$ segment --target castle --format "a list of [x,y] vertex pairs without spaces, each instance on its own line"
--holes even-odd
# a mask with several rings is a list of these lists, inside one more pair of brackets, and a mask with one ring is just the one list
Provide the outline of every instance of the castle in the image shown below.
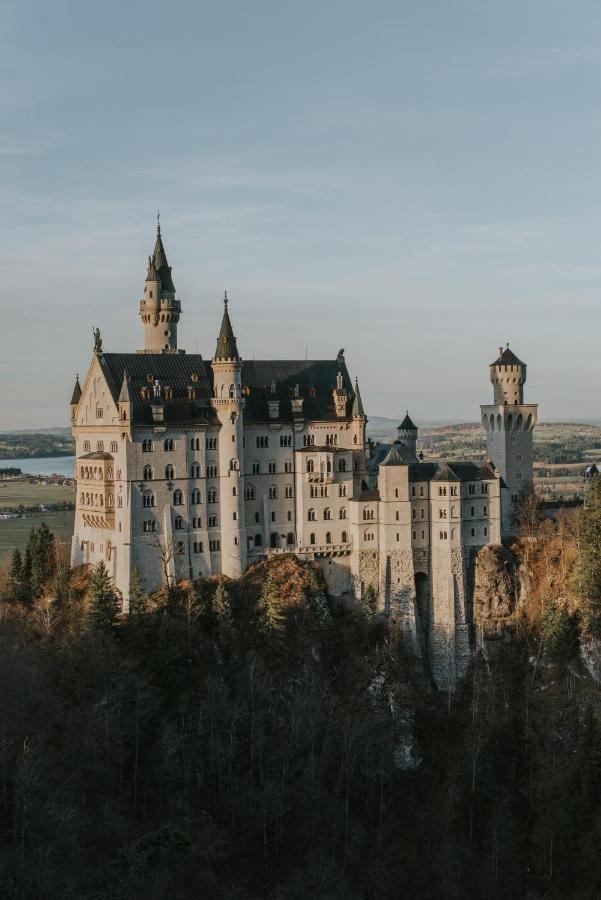
[[76,443],[77,500],[72,550],[72,564],[104,562],[127,603],[131,573],[137,568],[149,591],[167,582],[222,573],[233,578],[266,556],[287,552],[320,563],[333,596],[350,599],[361,596],[370,585],[377,591],[381,609],[398,619],[412,651],[427,659],[438,684],[462,675],[470,656],[472,574],[479,549],[512,535],[519,499],[533,486],[532,437],[538,407],[524,403],[525,366],[507,346],[490,366],[494,402],[480,408],[487,439],[487,464],[429,462],[417,454],[418,431],[407,413],[392,444],[375,444],[366,438],[367,421],[357,381],[351,381],[343,350],[328,360],[243,360],[240,356],[225,295],[221,325],[212,361],[178,348],[177,332],[181,311],[159,227],[139,308],[145,344],[137,353],[104,353],[100,332],[96,330],[93,357],[83,386],[77,378],[71,402],[71,424]]

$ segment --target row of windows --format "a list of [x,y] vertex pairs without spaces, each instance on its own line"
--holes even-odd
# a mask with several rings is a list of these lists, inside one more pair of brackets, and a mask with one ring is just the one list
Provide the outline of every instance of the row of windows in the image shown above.
[[[320,473],[323,474],[325,473],[330,474],[332,471],[332,465],[329,457],[326,463],[322,462],[320,465]],[[309,458],[306,463],[306,469],[307,473],[315,473],[315,462],[313,459]],[[347,472],[346,459],[339,459],[337,468],[338,472]]]
[[[95,493],[81,492],[80,497],[80,506],[97,507],[104,508],[104,495]],[[112,494],[107,495],[107,508],[114,508],[114,498]],[[118,506],[122,506],[120,502]]]
[[[80,478],[87,481],[94,480],[100,481],[105,480],[102,468],[100,467],[96,467],[80,466]],[[108,466],[106,472],[106,480],[111,481],[113,480],[113,470],[112,466]],[[118,470],[118,481],[120,478],[120,470]]]
[[[104,441],[101,440],[96,442],[96,452],[104,452]],[[114,453],[118,452],[118,443],[115,441],[110,441],[110,452]],[[91,448],[90,441],[83,441],[83,452],[90,452]]]
[[[331,508],[325,508],[323,512],[323,516],[324,520],[330,520],[333,518]],[[308,521],[316,521],[317,519],[316,513],[315,509],[311,508],[308,511]],[[339,511],[339,519],[347,519],[347,513],[346,508],[342,507]]]
[[[327,531],[325,537],[325,544],[333,544],[331,532]],[[311,533],[309,537],[309,545],[316,545],[316,537],[315,533]],[[341,543],[348,543],[348,536],[346,531],[343,531],[341,535]]]

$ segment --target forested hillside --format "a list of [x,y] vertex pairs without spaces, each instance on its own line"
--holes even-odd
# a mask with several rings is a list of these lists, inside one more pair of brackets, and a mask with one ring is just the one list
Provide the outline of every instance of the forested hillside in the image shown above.
[[238,582],[214,579],[146,597],[134,577],[130,617],[117,616],[118,600],[104,569],[71,571],[55,554],[52,536],[45,528],[34,533],[23,556],[15,553],[1,580],[0,633],[0,896],[10,898],[179,898],[481,898],[576,898],[601,896],[600,842],[601,742],[601,690],[597,681],[601,586],[601,490],[597,484],[581,517],[544,525],[534,504],[524,518],[524,536],[504,559],[506,583],[515,586],[515,606],[495,619],[494,604],[479,613],[479,648],[468,676],[453,696],[434,692],[426,674],[406,657],[396,627],[375,617],[373,595],[356,611],[331,606],[318,569],[286,556],[253,568]]

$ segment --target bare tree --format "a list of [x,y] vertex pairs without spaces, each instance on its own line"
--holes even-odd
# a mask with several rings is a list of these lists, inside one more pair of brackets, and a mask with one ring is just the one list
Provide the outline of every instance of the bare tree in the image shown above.
[[176,558],[183,554],[183,547],[180,542],[175,543],[159,536],[155,535],[152,540],[148,541],[147,545],[153,548],[160,560],[163,574],[163,584],[169,590],[174,586],[176,579],[171,573],[171,565],[175,562]]

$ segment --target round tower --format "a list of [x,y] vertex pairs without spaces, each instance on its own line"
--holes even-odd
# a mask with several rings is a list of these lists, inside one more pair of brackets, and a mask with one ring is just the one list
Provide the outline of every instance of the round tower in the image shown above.
[[523,403],[523,386],[526,380],[526,366],[509,348],[509,343],[505,349],[500,346],[498,358],[490,366],[490,377],[494,390],[494,404],[517,405]]
[[411,419],[406,409],[406,415],[401,423],[397,428],[397,442],[404,445],[414,457],[416,454],[417,441],[418,433],[418,429]]
[[221,572],[230,577],[239,577],[246,567],[246,534],[244,512],[244,482],[243,411],[245,402],[242,396],[242,361],[239,355],[228,311],[227,292],[224,298],[224,310],[222,323],[212,364],[213,376],[213,394],[212,405],[216,411],[221,426],[218,439],[220,532]]
[[144,326],[144,346],[143,353],[178,353],[177,342],[177,327],[181,312],[181,303],[175,296],[175,289],[171,274],[171,268],[168,264],[161,236],[160,224],[157,223],[157,231],[155,247],[152,255],[148,260],[148,267],[143,298],[140,302],[140,316]]

